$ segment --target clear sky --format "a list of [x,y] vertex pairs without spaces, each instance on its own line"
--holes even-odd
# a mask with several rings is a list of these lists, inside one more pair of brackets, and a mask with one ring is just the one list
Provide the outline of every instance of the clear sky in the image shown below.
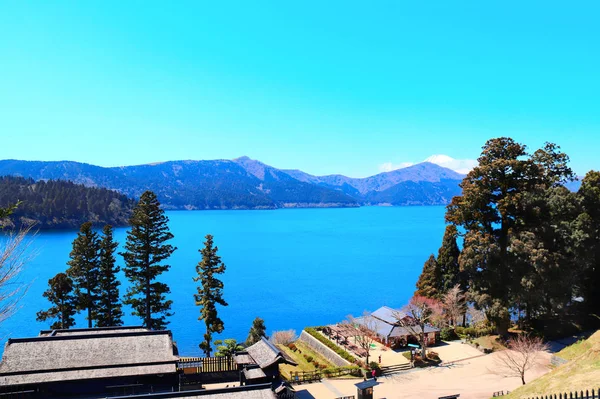
[[127,165],[178,159],[230,159],[244,154],[280,168],[298,168],[313,174],[341,173],[361,177],[439,153],[466,160],[477,158],[485,140],[506,134],[535,148],[547,141],[557,142],[571,156],[573,168],[580,174],[600,165],[600,2],[595,1],[313,1],[71,1],[0,1],[0,159],[73,160],[106,166]]

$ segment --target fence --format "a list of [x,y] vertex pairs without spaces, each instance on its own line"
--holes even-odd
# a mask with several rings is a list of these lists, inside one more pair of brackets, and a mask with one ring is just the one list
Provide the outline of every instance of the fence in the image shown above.
[[546,395],[531,397],[529,399],[600,399],[600,388],[597,390],[592,389],[590,392],[589,390],[583,391],[567,392],[563,393]]
[[509,391],[498,391],[493,393],[493,397],[498,397],[502,396],[507,395],[511,392]]
[[237,367],[233,358],[219,357],[202,358],[190,357],[182,357],[177,364],[177,370],[181,371],[185,374],[195,374],[219,372],[236,371]]

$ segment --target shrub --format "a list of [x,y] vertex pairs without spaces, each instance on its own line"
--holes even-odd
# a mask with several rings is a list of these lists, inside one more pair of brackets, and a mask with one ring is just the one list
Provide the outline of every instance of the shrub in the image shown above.
[[458,336],[454,328],[448,327],[443,327],[440,333],[440,338],[445,341],[450,341],[458,339]]
[[319,368],[320,365],[318,361],[314,360],[316,361],[313,361],[312,363],[315,368]]
[[327,369],[328,366],[325,364],[321,364],[320,363],[319,368],[323,369],[321,370]]
[[305,355],[305,358],[309,364],[310,363],[313,361],[313,357],[309,355],[307,355],[309,356]]
[[374,361],[373,361],[369,363],[369,368],[372,370],[380,370],[380,367],[378,363]]
[[434,360],[435,361],[439,361],[440,359],[439,355],[438,353],[433,351],[429,351],[427,355],[428,359]]
[[466,336],[465,329],[465,327],[460,326],[456,326],[454,329],[455,333],[460,336],[462,337]]
[[[356,358],[347,352],[319,333],[317,332],[316,328],[312,328],[309,327],[304,329],[307,333],[331,349],[339,355],[344,359],[352,363],[356,363]],[[316,327],[321,328],[323,327]]]

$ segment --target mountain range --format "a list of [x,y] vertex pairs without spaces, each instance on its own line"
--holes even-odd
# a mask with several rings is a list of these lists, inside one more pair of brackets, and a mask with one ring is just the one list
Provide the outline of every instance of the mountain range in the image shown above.
[[459,184],[464,175],[432,163],[426,162],[364,178],[353,178],[340,175],[316,176],[297,170],[286,170],[278,169],[247,157],[242,157],[232,160],[174,161],[151,164],[117,167],[103,167],[69,161],[36,161],[0,160],[0,176],[19,176],[36,180],[66,180],[92,187],[102,187],[115,190],[130,197],[136,198],[146,190],[153,190],[166,209],[270,209],[290,207],[353,207],[367,205],[443,205],[448,203],[453,196],[461,194]]

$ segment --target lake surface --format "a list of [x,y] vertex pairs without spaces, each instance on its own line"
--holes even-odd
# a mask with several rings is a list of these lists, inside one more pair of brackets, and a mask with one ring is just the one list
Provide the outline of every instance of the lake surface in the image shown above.
[[[363,207],[328,209],[289,209],[257,211],[172,211],[167,213],[171,230],[175,237],[172,242],[178,249],[169,260],[172,269],[162,278],[171,288],[174,314],[169,325],[182,355],[200,356],[198,345],[204,332],[204,325],[198,321],[199,308],[195,306],[193,296],[196,284],[192,281],[206,234],[213,234],[221,256],[228,269],[222,277],[225,286],[224,297],[230,306],[217,309],[226,326],[222,338],[245,340],[252,321],[257,316],[264,319],[269,333],[276,330],[295,329],[299,334],[303,327],[327,324],[343,320],[350,314],[359,315],[366,310],[372,311],[383,305],[401,308],[412,295],[423,264],[430,254],[437,251],[442,239],[444,228],[444,207]],[[35,322],[35,313],[50,306],[42,295],[47,288],[47,280],[64,270],[76,231],[40,232],[33,243],[38,255],[27,267],[22,277],[25,281],[33,280],[17,314],[0,326],[1,352],[7,337],[35,336],[50,324]],[[140,325],[140,319],[130,315],[130,309],[126,308],[125,325]],[[123,245],[127,228],[118,228],[114,237]],[[87,327],[87,321],[79,314],[76,327]],[[122,274],[123,292],[127,282]],[[120,255],[117,260],[123,265]]]

